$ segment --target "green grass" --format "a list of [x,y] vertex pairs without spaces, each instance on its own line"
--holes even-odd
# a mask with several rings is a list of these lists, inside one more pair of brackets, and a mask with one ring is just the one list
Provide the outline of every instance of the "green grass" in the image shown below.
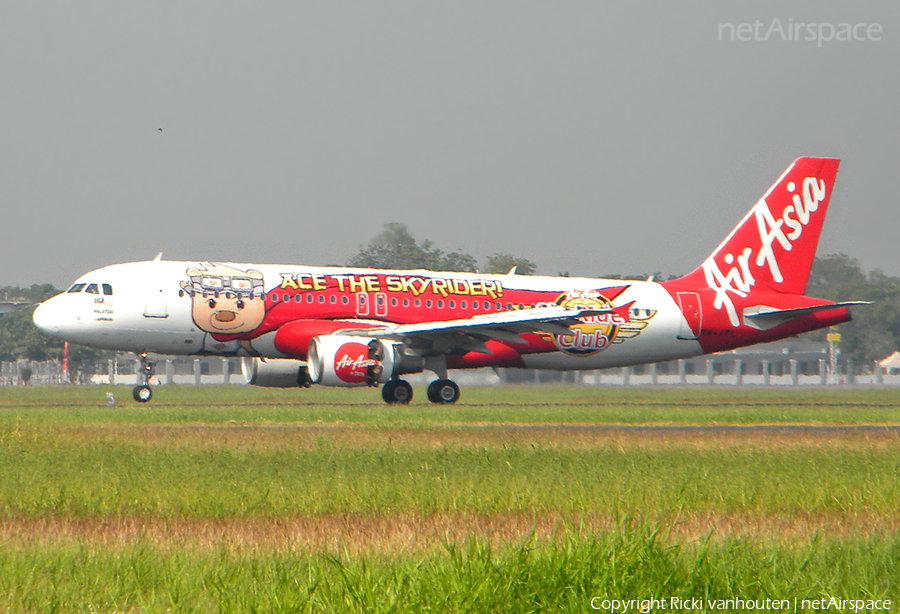
[[[666,424],[900,424],[900,389],[888,388],[856,389],[801,388],[795,389],[716,387],[652,387],[638,388],[539,386],[474,387],[464,389],[461,403],[453,406],[436,406],[427,402],[421,389],[411,406],[386,406],[375,389],[262,389],[238,386],[163,386],[155,389],[153,402],[142,406],[131,400],[131,386],[92,386],[78,387],[9,388],[0,391],[0,424],[19,423],[57,424],[118,423],[292,423],[345,422],[376,426],[410,426],[469,423]],[[112,408],[106,407],[106,394],[112,390],[118,404]]]
[[900,437],[892,431],[651,431],[581,427],[596,425],[900,424],[894,390],[518,387],[465,389],[462,405],[393,407],[378,403],[377,391],[162,387],[148,406],[130,401],[130,387],[115,388],[117,407],[105,407],[105,387],[0,389],[0,612],[590,612],[590,598],[700,597],[706,599],[885,598],[900,600]]
[[834,596],[847,598],[890,599],[900,589],[900,539],[863,540],[850,544],[821,539],[792,550],[774,551],[742,539],[719,543],[668,544],[657,539],[648,526],[581,540],[568,538],[545,546],[529,541],[497,550],[478,540],[443,545],[437,554],[358,559],[332,553],[244,552],[230,550],[162,552],[142,542],[114,552],[72,548],[34,547],[0,553],[0,590],[10,611],[37,612],[390,612],[589,612],[591,600],[696,597],[706,602],[725,599],[811,599]]
[[749,511],[771,513],[890,511],[900,508],[900,446],[851,450],[795,448],[766,449],[761,447],[700,450],[669,445],[661,449],[600,447],[583,449],[541,445],[538,435],[531,444],[494,448],[465,446],[434,450],[404,447],[342,448],[330,445],[327,435],[321,437],[319,450],[291,449],[288,435],[282,449],[215,447],[203,448],[88,441],[66,446],[63,437],[10,437],[0,447],[0,513],[8,515],[62,515],[78,517],[117,515],[173,517],[411,512],[497,513],[530,511],[567,513],[589,511],[603,513],[639,510],[654,516],[673,509],[726,512]]

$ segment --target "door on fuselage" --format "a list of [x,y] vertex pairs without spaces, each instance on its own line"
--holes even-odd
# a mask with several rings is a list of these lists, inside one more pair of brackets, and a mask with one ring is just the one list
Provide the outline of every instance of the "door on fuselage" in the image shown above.
[[363,292],[356,293],[356,312],[357,316],[369,316],[369,299],[368,294]]
[[164,290],[160,288],[150,290],[146,296],[143,316],[146,318],[158,318],[163,319],[168,317],[167,306],[167,299]]
[[386,293],[376,293],[375,296],[375,315],[378,317],[386,317],[388,310],[388,301]]
[[678,292],[677,296],[684,319],[682,320],[680,332],[677,338],[685,340],[696,340],[700,337],[702,318],[702,314],[700,298],[698,292]]
[[[374,315],[377,317],[386,317],[388,312],[388,301],[386,293],[378,293],[374,294],[372,300],[367,293],[361,292],[356,294],[356,312],[357,316],[369,316],[374,307]],[[374,305],[369,304],[374,302]]]

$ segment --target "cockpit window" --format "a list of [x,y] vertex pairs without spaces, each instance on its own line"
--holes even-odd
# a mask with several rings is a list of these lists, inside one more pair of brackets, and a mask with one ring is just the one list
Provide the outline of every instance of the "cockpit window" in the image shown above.
[[103,295],[108,296],[114,295],[113,294],[112,285],[105,283],[102,286]]
[[79,284],[75,284],[66,292],[71,293],[76,293],[80,292],[85,288],[86,284],[84,283],[77,283]]
[[93,283],[89,285],[86,287],[85,292],[93,294],[99,294],[99,290],[97,284]]

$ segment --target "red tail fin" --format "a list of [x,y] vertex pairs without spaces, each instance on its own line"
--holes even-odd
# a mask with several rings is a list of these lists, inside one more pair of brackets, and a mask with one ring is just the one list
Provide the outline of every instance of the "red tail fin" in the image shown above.
[[696,270],[681,280],[702,287],[707,286],[715,291],[718,298],[723,299],[730,293],[745,297],[753,290],[797,294],[804,293],[839,163],[837,159],[803,157],[795,160],[722,243]]

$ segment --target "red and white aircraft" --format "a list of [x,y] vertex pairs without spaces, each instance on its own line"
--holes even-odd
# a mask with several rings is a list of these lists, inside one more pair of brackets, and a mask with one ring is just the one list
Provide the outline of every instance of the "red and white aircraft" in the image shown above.
[[42,303],[34,312],[34,323],[47,334],[79,344],[140,354],[145,382],[133,391],[137,401],[149,401],[153,354],[243,356],[250,383],[265,386],[382,386],[382,397],[389,403],[409,403],[413,389],[401,376],[428,370],[437,374],[426,395],[434,404],[458,401],[460,388],[448,378],[448,369],[491,367],[590,370],[680,359],[771,341],[848,321],[851,302],[836,303],[803,295],[840,160],[808,157],[796,159],[713,253],[693,273],[665,282],[507,275],[226,263],[155,261],[110,265],[81,276],[69,290]]

